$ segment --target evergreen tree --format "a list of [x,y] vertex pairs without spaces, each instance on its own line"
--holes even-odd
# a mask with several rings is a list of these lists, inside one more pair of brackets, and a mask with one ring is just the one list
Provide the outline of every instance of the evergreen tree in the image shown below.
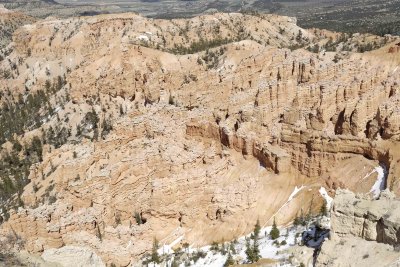
[[159,255],[157,249],[158,251],[158,241],[155,237],[154,240],[153,244],[151,257],[150,261],[158,264],[161,262]]
[[260,253],[258,241],[258,239],[253,241],[253,249],[252,247],[253,253],[253,262],[259,262],[257,261],[261,258]]
[[253,263],[254,255],[253,250],[250,244],[250,239],[246,238],[246,248],[245,252],[247,257],[247,261],[251,263]]
[[275,239],[279,238],[280,234],[279,229],[277,227],[275,217],[274,220],[272,228],[270,232],[270,235],[273,240],[277,240]]
[[[251,236],[251,238],[247,239],[246,240],[246,248],[245,252],[247,257],[247,261],[251,263],[253,263],[257,262],[260,258],[259,241],[259,236],[261,228],[260,225],[259,220],[257,220],[257,222],[254,228],[254,230]],[[252,239],[252,243],[251,245],[251,241]]]
[[224,267],[227,267],[233,265],[235,263],[232,256],[230,252],[228,253],[228,257],[225,263],[224,262]]
[[254,229],[253,240],[253,249],[254,261],[252,262],[257,262],[260,258],[259,241],[259,237],[260,231],[261,229],[259,220],[258,219]]

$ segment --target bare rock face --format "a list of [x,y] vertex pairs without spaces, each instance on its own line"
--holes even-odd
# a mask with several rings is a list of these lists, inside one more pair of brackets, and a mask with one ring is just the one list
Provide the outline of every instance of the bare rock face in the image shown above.
[[388,191],[383,191],[378,200],[372,200],[362,196],[357,196],[353,193],[349,191],[337,190],[331,217],[332,229],[333,234],[339,237],[354,236],[363,238],[369,241],[375,241],[395,246],[400,245],[400,223],[399,219],[400,213],[400,200],[396,199],[394,195]]
[[394,267],[398,266],[400,259],[398,250],[389,245],[375,242],[367,241],[359,237],[346,237],[342,238],[325,241],[318,256],[316,266],[348,266],[352,267],[361,266],[377,266]]
[[321,250],[317,258],[317,266],[360,266],[364,265],[369,266],[398,266],[400,259],[398,248],[400,243],[400,228],[399,219],[400,211],[399,207],[400,201],[394,194],[388,191],[383,191],[378,199],[371,199],[369,196],[357,194],[346,190],[337,190],[336,195],[331,213],[331,239],[324,242]]
[[52,263],[57,263],[61,266],[65,266],[66,267],[70,266],[83,267],[104,267],[105,265],[97,255],[91,250],[86,248],[69,246],[66,246],[59,249],[51,249],[47,250],[42,254],[42,258],[46,261]]

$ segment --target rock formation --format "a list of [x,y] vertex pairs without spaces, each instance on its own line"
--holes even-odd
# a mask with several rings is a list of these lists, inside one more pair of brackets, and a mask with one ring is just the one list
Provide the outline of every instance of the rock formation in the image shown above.
[[325,242],[318,257],[318,266],[359,266],[363,264],[370,266],[397,266],[400,262],[400,257],[398,249],[400,242],[399,208],[400,200],[387,190],[382,192],[379,199],[372,199],[365,195],[357,195],[349,191],[341,190],[337,190],[331,214],[331,240]]
[[[7,169],[16,158],[30,158],[31,166],[12,178],[24,185],[19,195],[2,200],[6,208],[8,202],[25,204],[5,214],[0,236],[15,232],[24,242],[27,251],[54,257],[62,246],[84,247],[101,258],[104,263],[125,266],[135,262],[151,249],[154,237],[162,243],[170,243],[183,235],[182,241],[198,247],[216,241],[229,240],[249,232],[258,218],[263,225],[271,224],[274,217],[281,224],[289,223],[300,210],[318,210],[323,200],[318,191],[322,184],[332,191],[340,187],[347,187],[367,194],[379,175],[373,169],[381,164],[388,170],[387,185],[395,194],[400,195],[398,139],[400,132],[398,117],[399,77],[397,70],[400,56],[387,53],[388,47],[399,41],[393,36],[383,48],[365,54],[348,53],[339,60],[334,52],[311,53],[303,49],[289,50],[296,46],[309,44],[322,38],[295,25],[295,19],[273,15],[216,14],[192,19],[162,20],[148,19],[132,14],[107,15],[59,20],[52,18],[22,27],[14,34],[12,43],[0,64],[0,85],[4,112],[15,106],[39,102],[39,109],[34,105],[20,116],[28,121],[21,128],[3,132],[2,155]],[[288,198],[296,187],[304,186],[295,199]],[[3,115],[0,127],[14,125]],[[17,154],[10,154],[19,144],[24,144]]]
[[360,196],[358,197],[353,193],[349,191],[337,191],[333,208],[331,221],[332,225],[332,232],[339,237],[352,236],[357,236],[369,241],[374,241],[387,244],[394,246],[400,245],[400,227],[399,216],[400,212],[399,208],[400,200],[396,199],[394,195],[388,191],[384,191],[377,200],[373,200]]

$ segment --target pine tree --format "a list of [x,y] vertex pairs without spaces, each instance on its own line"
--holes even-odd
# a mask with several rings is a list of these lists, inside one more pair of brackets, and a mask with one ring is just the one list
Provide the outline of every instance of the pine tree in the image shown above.
[[[251,237],[252,238],[246,239],[246,248],[245,252],[247,257],[247,261],[251,263],[257,262],[260,259],[261,255],[260,257],[259,243],[258,245],[260,231],[261,229],[260,224],[258,219],[257,222],[254,228],[254,230],[252,234],[251,233]],[[251,240],[253,241],[251,245]]]
[[260,231],[261,229],[259,220],[258,219],[254,229],[253,240],[253,253],[254,257],[253,262],[257,262],[260,258],[260,256],[259,243],[258,245]]
[[259,262],[257,261],[261,258],[260,253],[258,241],[258,239],[256,240],[254,240],[253,245],[253,262]]
[[253,263],[254,256],[252,247],[251,247],[250,243],[250,239],[246,238],[246,248],[245,252],[247,257],[247,261],[251,263]]
[[150,261],[158,264],[159,263],[161,262],[159,255],[157,249],[158,251],[158,241],[155,237],[154,239],[152,251],[151,257]]
[[224,263],[224,267],[227,267],[234,264],[235,263],[232,256],[230,252],[229,251],[228,256],[226,262]]
[[274,220],[272,228],[270,232],[270,235],[273,240],[277,240],[275,239],[279,238],[280,234],[279,229],[277,227],[275,217]]

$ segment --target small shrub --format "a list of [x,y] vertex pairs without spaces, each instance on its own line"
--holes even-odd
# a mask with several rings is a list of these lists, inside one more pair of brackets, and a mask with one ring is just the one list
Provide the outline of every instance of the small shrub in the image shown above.
[[120,213],[117,213],[115,216],[115,223],[118,225],[122,224],[121,223],[121,218]]
[[99,225],[97,225],[97,232],[96,235],[98,239],[99,237],[99,239],[102,243],[102,236]]
[[50,205],[56,202],[57,199],[56,196],[52,195],[53,196],[50,196],[48,200],[48,204],[50,204]]
[[210,249],[211,251],[215,251],[215,252],[219,251],[220,247],[219,249],[219,245],[215,240],[211,245]]
[[143,222],[141,216],[138,212],[135,212],[134,215],[136,223],[139,225],[143,224]]
[[193,253],[191,259],[195,264],[200,258],[205,258],[207,254],[204,252],[200,250],[198,251]]
[[226,261],[223,266],[226,267],[230,266],[235,264],[235,263],[232,257],[231,253],[229,253]]

